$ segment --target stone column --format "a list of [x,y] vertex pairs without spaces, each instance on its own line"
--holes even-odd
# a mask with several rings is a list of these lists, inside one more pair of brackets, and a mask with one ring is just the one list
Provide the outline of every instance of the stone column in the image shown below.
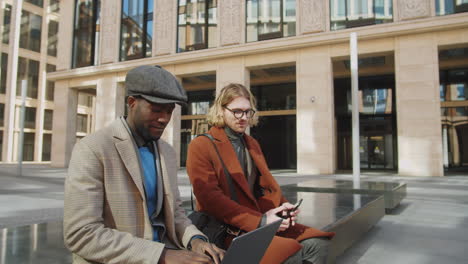
[[397,0],[397,3],[395,11],[396,19],[394,20],[412,20],[412,19],[428,17],[431,15],[431,1],[435,0]]
[[54,103],[53,130],[51,156],[51,167],[67,167],[70,159],[72,150],[76,140],[76,121],[78,101],[78,90],[68,87],[68,81],[57,81],[55,84]]
[[100,64],[106,64],[120,61],[119,60],[120,35],[121,7],[121,1],[109,0],[102,0],[101,2],[100,29],[100,47],[98,56],[100,56]]
[[327,23],[327,5],[326,1],[314,0],[296,0],[296,10],[297,14],[296,25],[296,35],[300,35],[325,31]]
[[250,78],[249,71],[245,67],[244,57],[237,57],[235,58],[231,58],[225,59],[218,61],[216,76],[216,89],[217,93],[225,86],[230,83],[239,83],[244,85],[249,88],[250,84]]
[[245,5],[246,1],[232,0],[225,0],[221,1],[218,1],[218,15],[219,28],[218,33],[220,41],[220,46],[236,45],[245,42],[243,35],[245,35],[244,26],[245,28]]
[[176,106],[172,114],[172,116],[170,122],[167,126],[161,138],[167,142],[172,145],[172,146],[175,150],[177,159],[177,164],[181,165],[180,164],[180,154],[181,142],[180,138],[181,122],[181,107],[177,103]]
[[6,79],[6,90],[5,99],[6,97],[5,107],[3,144],[2,155],[2,161],[7,162],[11,162],[17,158],[12,156],[15,154],[13,148],[18,146],[14,142],[15,116],[15,109],[16,95],[17,81],[18,59],[21,15],[22,5],[22,1],[18,1],[18,3],[12,5],[9,40],[8,59],[8,69]]
[[73,43],[73,34],[74,12],[74,0],[64,0],[60,2],[60,10],[59,29],[58,35],[59,37],[57,52],[57,71],[66,70],[71,68]]
[[122,110],[125,105],[125,91],[123,85],[119,85],[116,74],[109,74],[101,77],[98,83],[96,90],[96,95],[95,126],[95,130],[98,130],[108,125],[118,117],[123,114]]
[[435,36],[431,34],[422,34],[397,37],[395,43],[395,59],[397,123],[398,133],[398,160],[399,174],[405,176],[443,176],[443,162],[439,88],[438,50]]
[[152,52],[153,56],[164,55],[175,53],[176,48],[177,16],[178,12],[177,11],[178,1],[170,0],[155,0],[154,9],[154,15],[153,20],[154,20]]
[[[177,104],[176,103],[176,107],[173,112],[172,115],[171,119],[164,132],[162,136],[162,139],[172,145],[176,152],[177,162],[180,166],[180,154],[181,142],[180,138],[181,122],[181,108],[182,107]],[[163,68],[172,73],[174,72],[175,68],[174,66],[166,66]],[[181,82],[180,78],[177,79]]]
[[335,147],[334,104],[333,93],[333,73],[329,47],[305,48],[299,51],[297,65],[297,140],[300,144],[297,145],[297,172],[301,174],[333,174],[336,166]]

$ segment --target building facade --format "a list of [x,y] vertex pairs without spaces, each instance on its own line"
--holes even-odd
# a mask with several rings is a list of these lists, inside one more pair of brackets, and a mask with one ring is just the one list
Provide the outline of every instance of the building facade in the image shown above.
[[260,124],[248,132],[259,140],[271,168],[292,169],[308,174],[329,174],[352,168],[350,99],[349,38],[351,32],[357,32],[359,60],[360,157],[362,169],[394,171],[406,176],[443,176],[445,169],[465,169],[468,163],[468,1],[464,0],[244,0],[121,0],[62,0],[60,11],[57,71],[48,75],[48,81],[55,82],[52,148],[52,166],[67,166],[77,135],[78,116],[76,111],[80,94],[91,94],[93,110],[91,131],[104,127],[117,117],[125,114],[125,96],[124,79],[127,71],[139,65],[161,65],[179,78],[188,92],[190,106],[176,109],[164,136],[178,151],[181,166],[185,165],[187,145],[194,136],[209,129],[204,117],[216,92],[230,82],[245,84],[257,96]]
[[[56,71],[60,5],[60,0],[0,0],[1,42],[0,107],[0,162],[5,163],[18,162],[21,116],[20,111],[22,103],[22,82],[26,80],[25,106],[24,119],[22,160],[29,162],[50,162],[53,131],[54,99],[54,82],[46,80],[46,73]],[[92,105],[88,101],[93,100],[93,96],[80,95],[80,103],[77,109],[78,119],[84,116],[91,121]],[[86,128],[78,127],[77,132],[78,137],[86,135],[92,128],[89,123]]]

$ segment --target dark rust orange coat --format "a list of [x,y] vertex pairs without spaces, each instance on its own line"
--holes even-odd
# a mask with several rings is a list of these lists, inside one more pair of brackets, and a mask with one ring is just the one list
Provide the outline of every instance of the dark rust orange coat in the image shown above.
[[[209,132],[212,136],[222,158],[233,180],[239,203],[230,200],[229,188],[222,165],[208,137],[198,137],[192,141],[189,147],[186,167],[197,199],[197,206],[198,210],[206,212],[220,220],[226,223],[246,231],[252,231],[258,227],[263,214],[269,210],[277,207],[287,201],[283,195],[278,184],[269,171],[263,154],[257,141],[248,135],[244,136],[248,151],[259,172],[259,185],[265,189],[264,196],[256,199],[252,193],[232,145],[223,128],[212,127]],[[332,237],[335,233],[325,232],[298,224],[283,232],[279,233],[273,240],[261,263],[281,263],[287,258],[299,250],[301,246],[298,241],[313,237]]]

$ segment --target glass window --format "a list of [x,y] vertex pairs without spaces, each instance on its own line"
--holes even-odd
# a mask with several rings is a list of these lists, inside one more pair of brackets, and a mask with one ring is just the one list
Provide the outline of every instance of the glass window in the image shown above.
[[35,129],[36,113],[36,108],[34,107],[25,107],[25,120],[24,127],[26,128]]
[[46,130],[52,130],[53,118],[53,110],[47,109],[45,109],[44,112],[44,120],[43,129]]
[[21,86],[22,80],[27,80],[27,91],[26,96],[30,98],[37,98],[38,94],[38,90],[39,70],[39,61],[30,60],[19,56],[18,61],[17,87],[17,96],[21,96],[21,91],[22,87]]
[[330,7],[331,29],[334,30],[370,25],[385,23],[393,21],[393,11],[392,0],[330,0]]
[[35,5],[41,7],[43,7],[43,0],[26,0],[24,1]]
[[41,35],[42,17],[40,16],[23,10],[22,13],[20,33],[20,42],[19,44],[20,48],[28,49],[33,51],[40,52],[41,40]]
[[1,103],[0,104],[0,127],[3,127],[4,125],[4,112],[5,104]]
[[78,96],[78,105],[84,106],[91,107],[92,105],[93,96],[89,94],[85,93],[79,93]]
[[218,45],[217,40],[217,0],[179,0],[178,13],[178,52],[190,51],[215,47]]
[[43,134],[43,138],[42,153],[42,161],[50,161],[51,159],[51,150],[52,138],[52,134]]
[[9,37],[11,20],[11,16],[12,6],[8,4],[6,4],[5,7],[3,15],[4,15],[3,24],[3,30],[2,35],[3,43],[5,44],[9,44]]
[[60,0],[49,0],[49,12],[57,12],[57,14],[60,10]]
[[464,12],[468,12],[468,0],[435,0],[436,4],[436,14],[439,15],[445,15]]
[[87,133],[87,124],[88,116],[84,114],[78,114],[77,117],[77,132],[80,132]]
[[8,64],[8,54],[6,53],[1,53],[1,63],[0,88],[0,94],[5,94],[6,90],[6,80]]
[[441,84],[439,88],[440,92],[440,100],[441,102],[446,101],[446,86],[442,85]]
[[49,21],[48,30],[48,46],[47,52],[49,56],[54,56],[54,58],[57,54],[58,34],[58,28],[59,24],[57,21],[51,20]]
[[73,48],[72,67],[75,68],[89,66],[97,64],[97,56],[99,33],[99,1],[95,0],[75,0],[74,38],[73,41]]
[[284,84],[263,85],[257,86],[252,86],[251,89],[252,94],[256,97],[257,101],[257,109],[260,111],[286,110],[296,109],[296,83],[286,83]]
[[34,151],[35,137],[35,133],[24,133],[23,161],[33,161],[34,159]]
[[296,35],[295,29],[296,25],[296,0],[247,0],[246,5],[247,12],[246,23],[247,30],[246,31],[247,36],[246,37],[248,42],[278,38]]
[[[45,99],[49,101],[53,101],[54,99],[55,82],[53,81],[47,80],[46,83]],[[56,66],[51,64],[47,64],[46,67],[46,72],[48,73],[56,71]]]
[[3,140],[3,131],[0,131],[0,160],[2,160],[1,156],[2,157]]
[[215,91],[210,89],[211,90],[192,91],[188,91],[187,94],[188,98],[188,102],[189,102],[187,106],[182,107],[182,115],[204,115],[208,113],[209,108],[214,100],[214,95]]
[[121,47],[120,58],[122,61],[146,57],[150,57],[152,52],[153,18],[153,0],[123,0],[121,23]]

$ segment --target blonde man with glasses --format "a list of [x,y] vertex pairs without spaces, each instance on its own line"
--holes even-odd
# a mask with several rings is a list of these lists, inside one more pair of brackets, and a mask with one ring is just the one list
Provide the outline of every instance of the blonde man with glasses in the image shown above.
[[[207,120],[212,127],[208,133],[212,138],[201,136],[193,140],[189,147],[187,161],[187,171],[190,178],[197,201],[197,209],[211,215],[235,229],[237,234],[251,231],[257,228],[284,218],[277,234],[274,238],[263,258],[261,263],[326,263],[328,252],[329,239],[333,237],[334,233],[322,231],[296,223],[296,218],[299,210],[291,210],[295,207],[285,199],[278,184],[270,172],[259,144],[256,140],[245,133],[246,129],[258,123],[255,98],[247,88],[240,84],[229,84],[221,90],[208,114]],[[231,176],[237,202],[231,199],[230,189],[223,166],[222,160]],[[228,247],[235,235],[228,235],[224,245]],[[211,140],[216,144],[220,157],[216,152]]]

